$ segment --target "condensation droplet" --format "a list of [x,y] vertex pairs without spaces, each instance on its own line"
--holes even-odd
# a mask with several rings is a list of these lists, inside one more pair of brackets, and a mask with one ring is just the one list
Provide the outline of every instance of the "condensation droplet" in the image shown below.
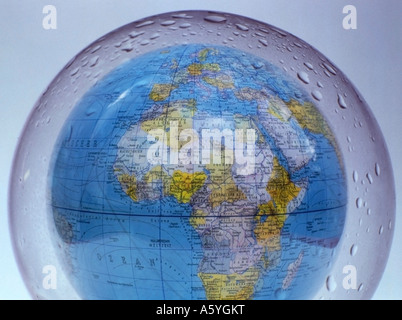
[[273,27],[271,27],[271,30],[275,32],[282,37],[286,37],[287,35],[288,34],[283,31]]
[[361,292],[364,288],[363,282],[362,284],[360,284],[358,288],[358,292]]
[[267,47],[268,45],[268,41],[264,39],[259,39],[258,41],[262,44]]
[[23,177],[23,181],[26,182],[30,175],[30,169],[28,169],[25,173]]
[[165,21],[164,21],[160,24],[163,26],[170,26],[175,24],[177,22],[173,20],[167,20]]
[[343,109],[346,109],[347,107],[347,105],[342,95],[338,94],[338,102],[339,106]]
[[259,61],[256,62],[252,63],[253,68],[257,70],[262,68],[264,65],[265,64]]
[[189,23],[183,23],[179,25],[179,28],[185,29],[190,27],[193,26]]
[[356,201],[356,206],[359,210],[363,205],[363,200],[361,198],[357,198]]
[[312,64],[307,62],[304,63],[304,64],[309,70],[313,70],[314,68]]
[[324,87],[322,83],[318,81],[317,84],[317,85],[319,88],[323,88]]
[[98,45],[94,47],[91,51],[92,54],[99,50],[102,46],[100,45]]
[[264,33],[269,34],[270,33],[269,30],[268,30],[264,28],[260,28],[258,29]]
[[367,214],[369,217],[372,213],[372,211],[369,207],[367,210]]
[[275,297],[279,300],[285,300],[287,295],[286,296],[286,291],[281,289],[282,288],[280,288],[276,290],[275,293]]
[[355,244],[351,246],[350,250],[350,254],[351,256],[355,256],[356,255],[358,250],[358,246]]
[[144,34],[145,33],[144,31],[138,32],[134,31],[130,33],[129,32],[129,37],[131,38],[135,38],[139,36]]
[[76,68],[70,72],[70,76],[74,76],[75,75],[79,72],[80,68],[78,67]]
[[370,184],[374,183],[373,182],[373,179],[370,173],[366,173],[368,174],[366,176]]
[[92,58],[89,60],[89,67],[93,67],[97,65],[99,60],[99,56],[96,56]]
[[390,220],[388,224],[388,229],[391,230],[392,230],[392,220]]
[[136,26],[136,28],[140,28],[142,27],[151,25],[155,23],[154,21],[150,20],[148,21],[146,21],[141,23]]
[[381,225],[378,232],[380,236],[381,234],[382,236],[384,229],[384,227]]
[[350,136],[347,137],[347,142],[350,143],[352,142],[350,141],[352,141]]
[[298,78],[303,82],[306,84],[309,84],[310,82],[309,77],[307,73],[303,71],[299,71],[297,74]]
[[139,43],[141,44],[139,45],[145,46],[149,44],[150,42],[150,40],[146,39],[145,39]]
[[381,171],[380,167],[378,163],[376,163],[375,166],[375,172],[377,176],[380,176]]
[[317,90],[313,90],[311,93],[311,94],[315,100],[316,99],[317,101],[321,101],[323,97],[321,92]]
[[324,62],[323,65],[327,71],[331,73],[332,75],[336,75],[336,71],[332,66],[327,63]]
[[216,15],[212,15],[205,17],[204,20],[209,22],[216,23],[221,23],[226,21],[228,20],[224,17]]
[[189,15],[186,13],[181,13],[177,14],[173,14],[172,17],[172,18],[187,19],[191,19],[194,17],[190,15]]
[[159,33],[155,33],[151,35],[150,38],[152,40],[156,39],[160,37],[160,34]]
[[236,24],[237,29],[238,29],[242,31],[249,31],[249,28],[247,26],[240,24]]
[[353,178],[354,182],[358,182],[359,176],[357,171],[353,171]]
[[336,290],[337,284],[333,276],[328,276],[326,280],[326,286],[328,291],[330,292],[334,292]]
[[297,42],[294,42],[294,45],[297,47],[302,48],[302,45]]

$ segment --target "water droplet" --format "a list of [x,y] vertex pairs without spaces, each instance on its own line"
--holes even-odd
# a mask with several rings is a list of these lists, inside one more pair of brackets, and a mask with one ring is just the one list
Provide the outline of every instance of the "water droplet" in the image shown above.
[[303,71],[299,71],[297,74],[298,78],[303,82],[306,84],[309,84],[310,80],[309,81],[309,77],[307,73]]
[[370,184],[374,183],[373,182],[373,179],[370,173],[366,173],[368,174],[366,176]]
[[379,235],[382,235],[384,230],[384,227],[381,225],[379,229],[379,233],[378,231]]
[[146,39],[145,39],[139,43],[141,44],[139,45],[145,46],[149,44],[150,42],[150,40]]
[[134,45],[132,44],[126,44],[121,50],[126,52],[130,52],[134,49]]
[[164,21],[160,24],[163,26],[170,26],[176,23],[176,21],[172,20],[168,20]]
[[391,230],[392,230],[392,220],[390,220],[388,225],[388,229]]
[[378,163],[376,163],[375,166],[375,172],[377,176],[380,176],[381,171],[380,167]]
[[271,30],[275,32],[280,36],[282,37],[286,37],[287,35],[288,34],[283,31],[278,29],[277,29],[273,27],[271,27]]
[[350,254],[351,256],[355,256],[357,253],[358,249],[358,245],[355,245],[355,244],[351,246],[350,250]]
[[150,20],[148,21],[146,21],[141,23],[136,26],[136,28],[140,28],[142,27],[151,25],[155,23],[154,21]]
[[249,28],[247,26],[240,24],[236,24],[237,29],[238,29],[242,31],[249,31]]
[[327,77],[331,77],[331,75],[325,68],[324,73]]
[[357,198],[356,201],[356,206],[359,210],[363,205],[363,200],[361,198]]
[[344,99],[342,95],[338,94],[338,103],[339,105],[342,109],[346,109],[347,108],[347,104],[346,104]]
[[263,63],[259,61],[252,63],[253,68],[257,70],[262,68],[263,66],[264,68],[264,63]]
[[326,286],[328,291],[330,292],[334,292],[336,290],[337,284],[333,276],[328,276],[326,282]]
[[334,75],[336,75],[336,71],[332,66],[327,63],[324,62],[323,65],[327,71]]
[[191,19],[194,17],[186,14],[188,13],[180,13],[178,14],[173,14],[172,17],[173,18],[190,19]]
[[76,68],[70,72],[70,76],[74,76],[75,75],[79,72],[80,68],[78,67]]
[[321,101],[323,97],[320,91],[316,90],[313,90],[311,93],[314,99],[318,100],[316,101]]
[[190,27],[193,26],[189,23],[183,23],[179,25],[179,28],[185,29]]
[[296,42],[294,42],[294,45],[297,47],[302,48],[302,45],[300,43]]
[[313,70],[314,68],[312,64],[307,62],[304,63],[304,64],[309,70]]
[[99,56],[94,56],[96,57],[92,57],[89,61],[89,67],[93,67],[96,66],[99,60]]
[[156,39],[160,37],[160,34],[159,33],[155,33],[151,35],[150,38],[152,40]]
[[275,297],[279,300],[285,300],[287,295],[286,296],[286,291],[281,289],[282,288],[280,288],[276,290],[275,293]]
[[30,175],[30,169],[28,169],[25,173],[23,177],[24,182],[26,182]]
[[100,45],[98,45],[94,47],[91,51],[92,54],[99,50],[102,46]]
[[367,214],[369,217],[372,213],[372,211],[369,207],[367,210]]
[[322,83],[318,81],[317,84],[317,85],[319,88],[323,88],[324,87]]
[[361,292],[364,288],[363,282],[362,284],[360,284],[358,288],[358,292]]
[[129,37],[131,38],[135,38],[139,36],[144,34],[146,32],[142,31],[140,32],[134,31],[130,33],[129,32]]
[[347,138],[348,143],[351,143],[351,137],[349,135]]
[[268,45],[268,41],[264,39],[259,39],[258,41],[262,44],[267,47]]
[[353,178],[354,182],[357,182],[359,177],[358,174],[358,172],[357,171],[353,171]]
[[211,15],[206,17],[203,19],[209,22],[216,23],[221,23],[226,21],[228,20],[224,17],[216,15]]

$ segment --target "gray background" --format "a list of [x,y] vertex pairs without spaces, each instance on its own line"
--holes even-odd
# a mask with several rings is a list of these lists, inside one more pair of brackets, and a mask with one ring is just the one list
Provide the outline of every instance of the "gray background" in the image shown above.
[[[397,198],[397,218],[391,255],[386,269],[374,299],[402,299],[402,231],[401,214],[402,166],[401,160],[402,153],[400,133],[402,92],[401,87],[402,64],[399,59],[402,51],[402,0],[249,0],[245,1],[233,0],[87,0],[35,0],[0,0],[0,99],[1,110],[0,138],[0,236],[0,299],[29,299],[14,259],[8,230],[7,207],[8,183],[13,155],[20,133],[33,105],[54,77],[71,58],[93,41],[112,30],[132,21],[151,15],[169,11],[195,9],[224,11],[243,15],[266,22],[290,32],[314,46],[331,60],[345,73],[363,95],[377,118],[388,145],[394,169]],[[48,4],[56,5],[58,16],[57,30],[43,30],[42,25],[42,8]],[[343,30],[343,7],[349,4],[356,5],[358,15],[357,30]]]

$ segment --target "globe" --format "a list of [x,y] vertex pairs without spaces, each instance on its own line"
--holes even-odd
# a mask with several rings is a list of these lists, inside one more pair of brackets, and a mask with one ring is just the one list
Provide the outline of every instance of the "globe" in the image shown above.
[[[42,96],[36,108],[43,121],[29,120],[14,171],[19,180],[12,184],[10,212],[17,256],[28,287],[36,298],[215,300],[305,299],[349,296],[357,298],[371,295],[378,281],[370,275],[384,268],[385,262],[376,264],[364,271],[356,265],[376,255],[386,258],[389,249],[394,211],[392,202],[393,182],[386,150],[378,126],[357,91],[334,65],[302,41],[276,28],[239,16],[198,11],[163,14],[128,25],[95,42],[71,61]],[[355,139],[376,152],[357,155]],[[39,164],[20,156],[25,151],[41,157]],[[378,210],[386,197],[389,201],[383,212]],[[182,33],[183,41],[174,41],[176,33]],[[34,248],[38,258],[26,253]],[[172,41],[160,40],[162,32]],[[27,194],[38,199],[31,203]],[[30,134],[30,127],[36,127],[34,135]]]

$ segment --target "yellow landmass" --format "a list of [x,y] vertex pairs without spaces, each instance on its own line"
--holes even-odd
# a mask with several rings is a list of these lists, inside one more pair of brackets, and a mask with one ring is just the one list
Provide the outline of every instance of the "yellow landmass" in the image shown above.
[[[255,218],[256,224],[254,231],[258,244],[265,248],[269,251],[275,251],[280,249],[279,236],[286,220],[288,215],[282,214],[277,214],[277,209],[274,205],[273,201],[268,201],[270,202],[260,205],[258,213]],[[265,220],[262,219],[264,216]]]
[[198,209],[193,212],[189,220],[191,226],[195,229],[196,229],[201,226],[206,224],[206,219],[205,217],[209,214],[201,210]]
[[201,50],[198,55],[198,59],[202,62],[204,62],[206,60],[207,56],[211,49],[207,48],[206,48],[202,50]]
[[150,99],[156,102],[163,101],[167,99],[170,96],[171,92],[172,91],[177,88],[177,86],[170,84],[154,84],[154,85],[149,96]]
[[267,269],[268,265],[272,262],[267,260],[266,252],[277,251],[281,249],[280,238],[280,234],[287,218],[287,207],[290,202],[297,197],[301,189],[292,182],[288,173],[280,164],[276,156],[273,160],[273,169],[266,189],[273,199],[266,203],[259,205],[258,213],[254,219],[256,223],[254,230],[254,233],[256,237],[257,243],[263,247],[264,253],[261,259]]
[[[178,101],[165,105],[162,112],[159,116],[152,119],[147,120],[143,121],[141,125],[141,129],[148,133],[152,135],[152,130],[157,129],[161,129],[166,132],[167,146],[171,146],[171,135],[169,133],[171,122],[176,122],[178,131],[178,135],[183,129],[189,129],[193,128],[193,117],[196,111],[196,101],[193,99],[186,101]],[[178,141],[178,150],[180,150],[183,145],[187,143],[186,141]],[[179,139],[176,136],[175,139]]]
[[219,64],[211,63],[205,63],[207,64],[203,64],[203,70],[205,70],[213,72],[219,72],[221,69]]
[[230,275],[220,274],[198,273],[206,292],[206,296],[208,300],[247,300],[251,299],[254,292],[254,288],[259,278],[259,271],[255,268],[251,268],[242,274],[235,273]]
[[281,99],[274,97],[273,97],[269,100],[268,111],[268,112],[278,119],[283,122],[287,122],[291,116],[291,112],[287,106]]
[[273,169],[266,189],[273,199],[277,214],[287,214],[287,207],[290,201],[297,197],[297,196],[301,190],[301,188],[295,185],[290,179],[289,173],[287,172],[285,168],[281,166],[277,158],[274,156],[273,163]]
[[160,181],[162,184],[163,189],[163,193],[164,195],[168,195],[169,193],[171,181],[171,177],[165,172],[161,166],[156,166],[148,171],[145,176],[144,175],[143,181],[148,184],[152,184],[155,181]]
[[137,180],[135,175],[123,174],[118,176],[118,180],[122,186],[125,192],[132,200],[136,201],[138,200],[137,195]]
[[202,74],[203,66],[203,65],[198,63],[194,63],[190,65],[187,70],[188,70],[189,74],[193,76],[200,76]]
[[232,79],[228,76],[223,76],[214,78],[208,77],[203,77],[203,80],[207,83],[218,88],[220,90],[229,89],[233,89],[234,87],[234,83]]
[[322,134],[328,138],[332,135],[330,130],[325,120],[321,114],[311,102],[305,102],[302,106],[298,101],[292,100],[287,103],[288,107],[302,128],[306,128],[313,133]]
[[180,203],[188,203],[193,195],[202,187],[207,177],[207,175],[203,172],[196,172],[192,174],[180,171],[181,170],[176,170],[173,174],[172,180],[170,186],[170,194],[174,196],[178,201]]

